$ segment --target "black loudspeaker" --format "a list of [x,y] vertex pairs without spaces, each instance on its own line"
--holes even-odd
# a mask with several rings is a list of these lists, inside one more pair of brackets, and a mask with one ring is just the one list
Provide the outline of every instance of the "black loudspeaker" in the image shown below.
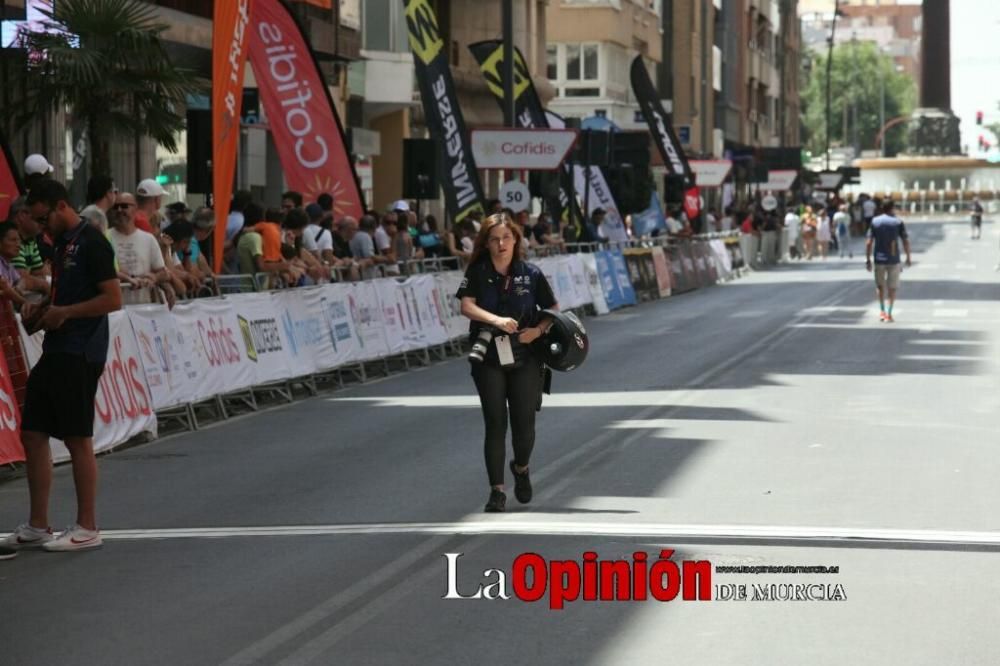
[[193,110],[189,109],[186,114],[187,124],[187,168],[186,173],[187,189],[188,193],[207,194],[212,192],[212,171],[210,165],[212,157],[212,122],[210,110]]
[[613,152],[612,165],[622,165],[645,166],[650,165],[650,138],[649,133],[644,131],[638,132],[617,132],[612,135],[613,143]]
[[648,166],[624,166],[620,167],[611,167],[605,170],[609,186],[618,206],[619,212],[625,215],[641,212],[649,208],[652,193],[654,189],[653,178]]
[[581,130],[572,158],[573,162],[580,165],[585,165],[589,162],[590,166],[604,167],[609,165],[610,155],[610,132],[594,130]]
[[440,186],[439,175],[439,154],[436,142],[430,139],[404,139],[403,146],[403,189],[402,198],[407,199],[429,200],[437,198]]
[[686,181],[684,176],[673,174],[666,174],[664,182],[664,203],[669,206],[672,205],[679,205],[683,204],[686,186]]
[[529,174],[529,190],[532,197],[547,199],[558,199],[560,195],[561,175],[561,171],[531,171]]

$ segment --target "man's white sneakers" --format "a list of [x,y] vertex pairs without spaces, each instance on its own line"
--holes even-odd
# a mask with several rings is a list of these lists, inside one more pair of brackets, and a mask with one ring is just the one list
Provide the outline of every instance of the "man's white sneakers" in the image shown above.
[[101,547],[102,541],[99,530],[88,530],[78,525],[74,525],[69,527],[57,537],[43,544],[42,548],[47,551],[56,552],[78,551]]
[[0,545],[12,548],[38,548],[53,540],[51,529],[45,528],[46,529],[32,527],[28,524],[22,524],[17,527],[14,532],[1,541]]

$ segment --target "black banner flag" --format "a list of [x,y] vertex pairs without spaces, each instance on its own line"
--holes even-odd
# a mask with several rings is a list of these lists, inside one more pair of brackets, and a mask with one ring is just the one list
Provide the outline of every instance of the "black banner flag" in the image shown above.
[[661,104],[642,57],[638,55],[633,61],[631,67],[631,80],[633,91],[659,151],[664,162],[671,174],[685,177],[686,187],[694,187],[695,179],[680,143],[672,127],[672,120]]
[[439,30],[435,11],[427,0],[403,0],[411,50],[414,55],[415,69],[428,127],[432,136],[438,144],[442,157],[442,182],[448,209],[454,222],[460,222],[476,211],[483,211],[483,193],[469,143],[464,119],[457,99],[448,61],[448,50]]

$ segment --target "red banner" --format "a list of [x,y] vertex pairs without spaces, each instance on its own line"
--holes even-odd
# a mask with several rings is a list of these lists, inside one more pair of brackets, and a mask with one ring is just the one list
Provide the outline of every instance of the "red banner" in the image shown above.
[[212,52],[213,56],[212,132],[213,136],[213,189],[216,220],[213,261],[215,270],[221,270],[224,243],[240,135],[240,115],[252,0],[232,0],[214,3]]
[[20,195],[20,188],[10,152],[5,141],[0,136],[0,173],[0,221],[6,220],[9,214],[10,208],[12,201]]
[[693,221],[700,214],[700,193],[699,188],[696,186],[686,190],[684,198],[684,210],[689,220]]
[[[20,413],[15,396],[15,391],[8,366],[6,350],[0,354],[0,464],[6,464],[25,459],[20,437]],[[5,300],[0,302],[6,311],[2,315],[4,332],[9,335],[12,331],[15,344],[19,344],[19,335],[16,322],[13,317],[9,304]]]
[[362,196],[345,141],[343,129],[324,80],[303,33],[285,4],[279,0],[255,0],[251,20],[249,56],[258,85],[260,98],[276,145],[289,189],[301,192],[307,202],[314,201],[321,193],[328,193],[334,197],[334,212],[337,217],[348,215],[359,219],[364,212]]

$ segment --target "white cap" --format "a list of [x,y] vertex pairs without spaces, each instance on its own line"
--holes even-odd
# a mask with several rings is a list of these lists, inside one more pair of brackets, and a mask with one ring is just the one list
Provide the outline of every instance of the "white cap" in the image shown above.
[[404,200],[399,200],[394,203],[391,210],[398,211],[400,210],[405,211],[409,211],[410,209],[408,202]]
[[145,179],[136,186],[136,194],[140,196],[151,197],[163,196],[167,193],[160,184],[154,179]]
[[772,195],[767,195],[762,198],[761,204],[763,209],[768,212],[773,211],[777,208],[778,202],[776,198]]
[[25,175],[42,174],[47,174],[52,173],[54,169],[44,156],[40,154],[32,154],[27,157],[24,163],[24,167]]

